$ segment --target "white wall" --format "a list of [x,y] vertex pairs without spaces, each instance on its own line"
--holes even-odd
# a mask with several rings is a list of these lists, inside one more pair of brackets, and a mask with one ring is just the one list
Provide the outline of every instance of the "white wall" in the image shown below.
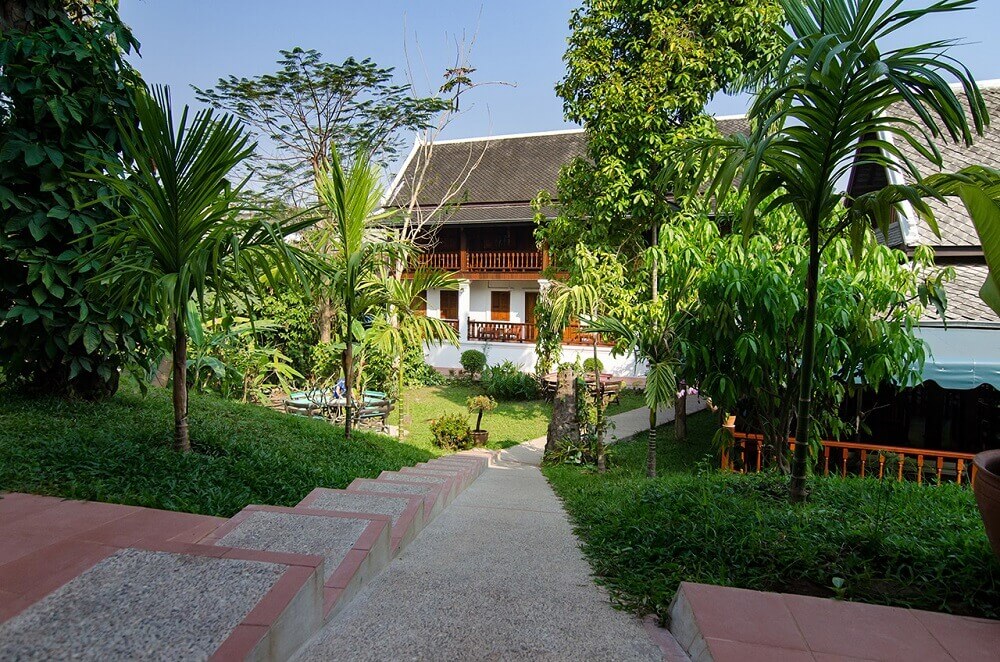
[[[425,350],[425,360],[434,367],[461,370],[460,356],[462,352],[472,348],[486,353],[488,363],[492,365],[509,360],[519,365],[524,372],[533,373],[537,359],[534,343],[487,343],[476,341],[461,342],[459,348],[450,345],[444,346],[428,346]],[[612,356],[610,348],[598,348],[598,356],[604,367],[604,371],[623,377],[645,376],[645,365],[637,366],[632,356]],[[593,349],[589,347],[575,346],[563,346],[559,362],[574,362],[579,355],[581,361],[593,357]]]

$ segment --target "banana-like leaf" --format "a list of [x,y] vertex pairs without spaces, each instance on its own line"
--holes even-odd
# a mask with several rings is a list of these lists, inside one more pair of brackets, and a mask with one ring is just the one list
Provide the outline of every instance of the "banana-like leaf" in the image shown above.
[[991,197],[985,188],[966,184],[960,190],[959,194],[971,217],[981,241],[984,254],[989,270],[987,279],[980,291],[980,297],[1000,316],[1000,289],[997,284],[1000,277],[1000,197]]

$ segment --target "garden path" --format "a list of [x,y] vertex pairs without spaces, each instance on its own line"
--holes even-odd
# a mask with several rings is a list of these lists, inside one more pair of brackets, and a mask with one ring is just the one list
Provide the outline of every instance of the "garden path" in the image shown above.
[[538,468],[544,440],[534,440],[504,451],[498,460],[418,535],[417,539],[314,637],[297,660],[443,659],[548,659],[663,660],[665,655],[637,618],[613,609],[604,590],[595,585],[562,506]]
[[[611,432],[612,444],[616,441],[625,439],[649,430],[648,409],[640,408],[612,416],[608,419],[613,425]],[[687,412],[691,414],[705,409],[707,405],[704,400],[696,396],[688,396],[686,403]],[[668,406],[658,410],[657,415],[657,425],[662,425],[673,421],[675,416],[673,407]]]

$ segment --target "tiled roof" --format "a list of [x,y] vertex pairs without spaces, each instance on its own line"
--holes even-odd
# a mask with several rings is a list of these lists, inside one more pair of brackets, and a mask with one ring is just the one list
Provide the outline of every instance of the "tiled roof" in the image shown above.
[[[955,271],[955,280],[944,285],[947,299],[946,322],[987,322],[1000,323],[1000,317],[981,300],[979,293],[989,271],[984,263],[961,263],[952,265]],[[928,308],[923,318],[926,321],[941,321],[933,308]]]
[[[1000,84],[986,84],[981,89],[990,115],[994,120],[993,124],[987,127],[983,136],[977,137],[971,148],[946,138],[936,142],[943,159],[943,172],[952,172],[971,165],[984,165],[996,168],[1000,166]],[[966,210],[959,200],[953,199],[947,203],[931,200],[930,204],[941,233],[939,239],[922,220],[916,220],[916,228],[910,228],[911,237],[915,233],[916,244],[940,247],[957,247],[980,246],[980,241]],[[904,141],[897,139],[899,149],[917,166],[923,177],[940,171]],[[893,107],[891,113],[916,121],[916,116],[907,105],[900,103]]]
[[[543,189],[555,197],[560,168],[574,158],[586,155],[586,137],[583,129],[564,131],[437,142],[431,145],[418,145],[405,163],[393,186],[387,206],[405,206],[409,201],[413,185],[423,169],[424,180],[420,188],[418,206],[435,207],[459,181],[466,180],[459,191],[448,203],[457,207],[439,215],[441,222],[453,223],[530,220],[534,217],[528,203]],[[726,117],[717,119],[720,130],[726,135],[750,130],[744,117]]]

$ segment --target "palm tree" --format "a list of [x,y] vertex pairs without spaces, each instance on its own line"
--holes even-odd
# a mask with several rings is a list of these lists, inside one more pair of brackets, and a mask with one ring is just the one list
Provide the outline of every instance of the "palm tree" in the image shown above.
[[404,357],[407,349],[413,347],[423,348],[426,343],[440,344],[447,343],[459,347],[457,331],[447,322],[422,313],[420,302],[428,289],[457,289],[458,282],[454,275],[434,270],[416,269],[410,277],[397,279],[393,268],[382,274],[380,285],[385,297],[385,313],[376,319],[366,338],[368,343],[388,355],[393,356],[397,375],[397,402],[400,414],[399,436],[402,437],[402,413],[405,364]]
[[[85,175],[106,185],[121,216],[96,231],[105,241],[95,249],[107,265],[94,279],[112,301],[128,309],[136,300],[149,304],[168,322],[172,345],[173,371],[174,443],[176,450],[189,451],[187,375],[188,311],[192,299],[203,305],[208,297],[218,309],[234,298],[243,298],[264,279],[271,284],[300,276],[307,260],[283,239],[309,226],[311,221],[272,221],[248,211],[240,201],[246,180],[233,184],[228,179],[230,172],[253,152],[254,146],[237,120],[227,115],[216,118],[211,110],[199,111],[190,122],[187,106],[176,123],[167,88],[155,88],[151,93],[143,87],[135,91],[136,126],[120,123],[123,147],[122,163],[105,163],[103,172]],[[85,269],[90,262],[86,257],[80,266]]]
[[[758,209],[791,205],[807,229],[809,250],[802,364],[790,489],[792,500],[805,500],[815,348],[817,290],[822,252],[834,238],[849,231],[858,239],[874,218],[886,230],[890,211],[872,204],[876,199],[894,206],[906,200],[937,229],[918,188],[894,184],[888,193],[858,201],[849,200],[838,184],[853,165],[871,164],[897,171],[902,167],[913,181],[920,182],[920,174],[896,144],[903,140],[938,167],[942,160],[933,140],[944,136],[971,145],[974,130],[981,133],[986,117],[985,103],[969,71],[944,52],[955,42],[942,40],[882,50],[881,43],[893,40],[899,31],[926,17],[969,8],[976,0],[938,0],[923,8],[901,9],[902,0],[779,0],[786,14],[785,49],[772,71],[769,86],[756,96],[749,112],[752,135],[696,142],[687,149],[696,151],[702,168],[692,182],[707,182],[701,194],[721,200],[739,176],[738,189],[748,197],[743,217],[744,231],[750,231]],[[968,98],[968,112],[944,77],[956,78]],[[894,104],[908,105],[917,120],[893,114]],[[872,213],[839,213],[845,203],[856,203]],[[672,167],[660,180],[676,183],[678,171]]]
[[346,388],[345,436],[350,439],[353,420],[354,342],[358,335],[356,327],[364,314],[385,301],[386,295],[378,276],[399,257],[399,253],[406,251],[406,245],[390,242],[379,236],[379,223],[392,216],[395,212],[380,211],[383,194],[381,173],[367,152],[360,151],[354,156],[351,167],[345,170],[335,146],[328,162],[319,169],[316,184],[320,200],[330,217],[320,236],[319,251],[331,255],[333,273],[332,288],[344,318],[342,333],[344,341],[343,366]]

